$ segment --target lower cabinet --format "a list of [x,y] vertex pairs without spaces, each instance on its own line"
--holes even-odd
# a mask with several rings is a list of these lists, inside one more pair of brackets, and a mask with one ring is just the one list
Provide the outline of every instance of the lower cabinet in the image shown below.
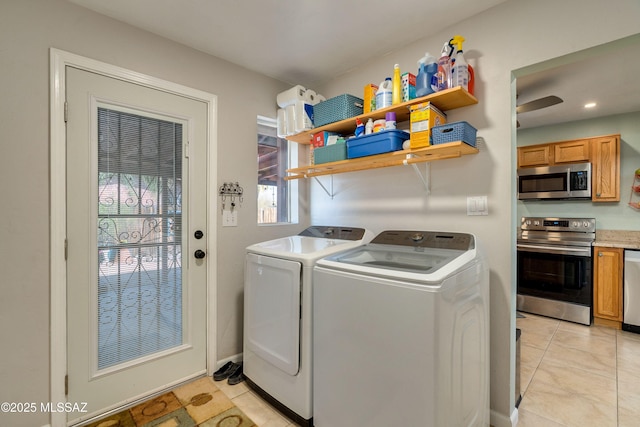
[[620,328],[623,318],[623,271],[624,249],[620,248],[600,247],[595,245],[594,250],[594,301],[593,312],[595,324],[601,324]]

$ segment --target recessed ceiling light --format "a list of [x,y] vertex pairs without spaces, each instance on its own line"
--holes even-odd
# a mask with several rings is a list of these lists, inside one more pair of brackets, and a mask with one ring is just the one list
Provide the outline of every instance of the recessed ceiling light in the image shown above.
[[585,103],[584,108],[594,108],[597,104],[595,102],[591,102],[586,104]]

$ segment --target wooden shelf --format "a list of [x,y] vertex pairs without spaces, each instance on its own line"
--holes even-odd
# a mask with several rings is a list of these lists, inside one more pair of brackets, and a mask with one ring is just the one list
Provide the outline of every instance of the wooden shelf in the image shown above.
[[479,150],[461,141],[456,141],[449,143],[415,149],[404,150],[364,157],[289,169],[286,173],[291,174],[283,179],[287,180],[298,179],[372,169],[441,160],[460,157],[463,155],[478,154]]
[[364,114],[315,128],[310,130],[286,137],[287,140],[298,143],[305,144],[309,144],[313,134],[322,131],[327,131],[336,132],[342,134],[352,134],[356,128],[355,121],[356,117],[364,123],[370,118],[375,120],[384,118],[387,112],[396,112],[396,122],[408,121],[410,112],[409,107],[415,104],[430,101],[439,109],[443,112],[449,110],[471,105],[477,104],[478,100],[466,90],[460,86],[434,93],[426,96]]

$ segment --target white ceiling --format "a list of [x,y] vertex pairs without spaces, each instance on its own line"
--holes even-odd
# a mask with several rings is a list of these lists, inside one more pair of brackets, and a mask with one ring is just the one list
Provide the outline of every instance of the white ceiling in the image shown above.
[[293,85],[313,86],[344,73],[377,55],[384,54],[434,33],[507,0],[251,0],[68,0],[74,3],[148,31]]
[[[640,37],[634,36],[631,38],[593,49],[595,53],[583,52],[573,55],[582,59],[561,58],[564,64],[517,78],[516,83],[518,96],[517,103],[521,104],[539,98],[552,95],[562,98],[565,102],[550,107],[517,115],[521,129],[624,113],[640,111],[640,85],[637,81],[640,67]],[[584,105],[595,101],[596,107],[587,110]]]
[[[358,0],[255,0],[250,2],[234,0],[67,0],[81,6],[287,83],[313,87],[347,72],[377,55],[384,54],[441,30],[507,0]],[[634,75],[640,66],[640,42],[623,56],[635,60],[633,65],[613,55],[606,58],[586,60],[581,65],[572,64],[517,78],[518,104],[549,95],[556,95],[564,99],[563,103],[545,109],[518,115],[521,129],[599,116],[640,110],[640,88]],[[598,101],[598,107],[586,113],[582,107],[585,101]],[[390,8],[405,12],[395,15],[386,10]]]

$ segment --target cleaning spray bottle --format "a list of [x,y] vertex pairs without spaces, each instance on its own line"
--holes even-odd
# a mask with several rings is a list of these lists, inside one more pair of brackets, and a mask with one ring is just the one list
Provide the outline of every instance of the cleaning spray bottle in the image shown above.
[[460,86],[468,91],[469,73],[468,65],[463,54],[462,44],[465,40],[461,35],[456,35],[451,40],[451,44],[457,46],[455,57],[456,58],[452,61],[451,72],[452,87]]
[[451,87],[460,86],[472,94],[473,94],[475,79],[473,69],[464,58],[462,48],[462,44],[464,41],[464,37],[456,34],[449,43],[453,46],[456,46],[456,54],[451,65]]
[[392,83],[392,105],[398,104],[402,102],[402,93],[401,76],[400,71],[399,64],[394,64],[394,71]]
[[449,43],[444,43],[440,56],[438,60],[438,65],[437,72],[433,89],[436,91],[441,91],[446,89],[449,87],[450,73],[450,61],[449,50],[450,46]]
[[416,97],[422,97],[434,92],[433,83],[438,70],[438,65],[436,59],[427,52],[423,58],[418,61],[418,73],[416,77]]

